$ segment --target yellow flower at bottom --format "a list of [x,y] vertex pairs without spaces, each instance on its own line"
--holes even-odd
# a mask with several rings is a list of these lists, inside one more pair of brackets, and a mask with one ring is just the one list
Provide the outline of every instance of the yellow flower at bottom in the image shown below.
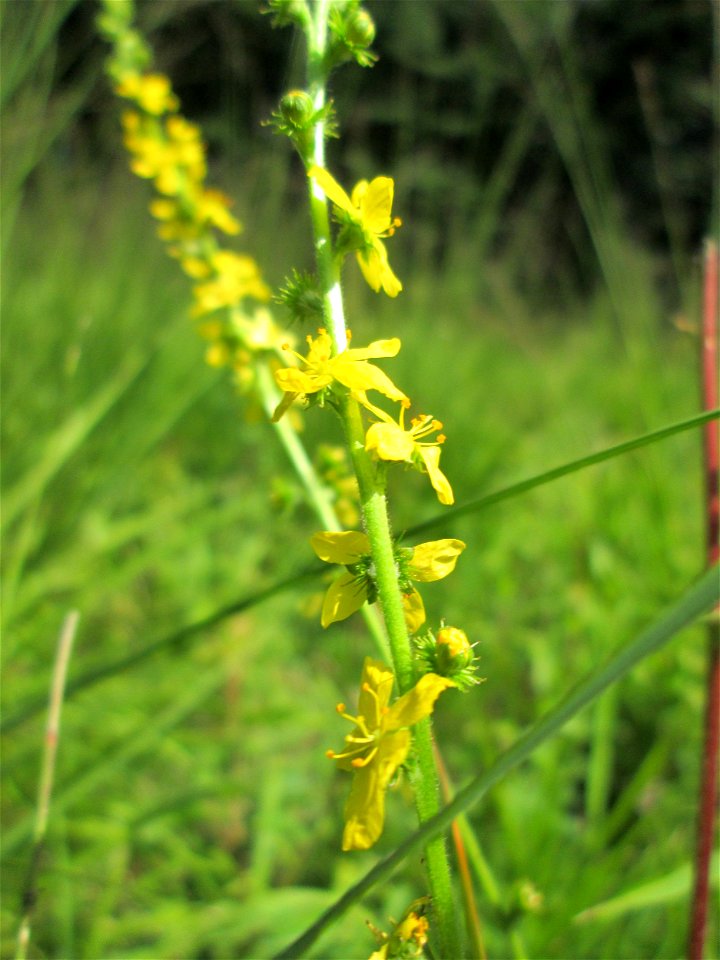
[[389,707],[394,678],[392,672],[381,662],[367,657],[364,663],[358,703],[358,716],[347,714],[344,704],[338,704],[337,712],[355,725],[353,731],[345,737],[345,746],[341,752],[328,751],[327,756],[335,760],[341,768],[354,774],[351,792],[346,805],[342,847],[344,851],[370,849],[381,835],[384,823],[386,790],[395,772],[407,757],[411,743],[410,727],[431,714],[436,700],[442,691],[454,685],[453,681],[433,674],[424,675],[413,688]]

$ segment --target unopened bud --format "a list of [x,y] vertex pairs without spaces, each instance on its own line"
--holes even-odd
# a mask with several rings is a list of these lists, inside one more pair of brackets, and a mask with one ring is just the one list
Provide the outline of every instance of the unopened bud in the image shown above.
[[438,631],[436,642],[437,661],[439,672],[443,675],[451,675],[455,671],[463,669],[470,664],[473,658],[472,648],[465,633],[462,629],[450,626],[445,626]]
[[280,114],[283,120],[296,129],[302,129],[311,123],[314,112],[313,101],[305,91],[299,90],[293,90],[284,95],[280,102]]
[[364,47],[370,46],[374,40],[376,32],[374,22],[368,13],[362,9],[358,9],[352,13],[346,22],[345,31],[345,36],[348,43],[353,46]]

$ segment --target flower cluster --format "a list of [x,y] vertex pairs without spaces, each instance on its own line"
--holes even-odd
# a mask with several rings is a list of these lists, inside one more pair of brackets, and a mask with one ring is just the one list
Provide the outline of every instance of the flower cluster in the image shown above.
[[230,366],[239,387],[249,389],[253,382],[253,364],[259,355],[276,354],[287,337],[276,326],[265,305],[271,294],[251,256],[222,248],[217,235],[237,236],[243,227],[231,212],[231,201],[225,194],[206,185],[207,170],[206,151],[199,128],[179,114],[180,105],[167,76],[148,70],[151,54],[141,35],[131,25],[132,5],[123,0],[105,0],[99,26],[114,48],[107,66],[117,95],[129,104],[122,117],[125,145],[131,157],[130,167],[137,176],[152,181],[157,194],[150,204],[150,212],[158,222],[157,233],[166,244],[169,253],[194,282],[192,317],[200,321],[199,332],[209,343],[205,359],[213,366]]
[[[307,336],[308,351],[306,356],[292,352],[299,365],[276,370],[275,379],[284,396],[274,412],[273,420],[278,421],[298,398],[329,400],[344,388],[367,410],[376,418],[366,432],[365,448],[376,460],[390,462],[406,462],[415,469],[426,474],[441,503],[448,506],[454,503],[452,487],[439,465],[442,444],[446,438],[441,432],[434,440],[428,438],[442,429],[442,423],[431,416],[421,415],[412,418],[409,428],[405,426],[404,417],[411,401],[378,366],[368,361],[396,356],[402,344],[398,338],[374,341],[365,348],[349,348],[333,356],[332,338],[324,328],[320,328],[317,337]],[[389,399],[401,403],[398,421],[369,400],[367,394],[369,390],[374,390]]]

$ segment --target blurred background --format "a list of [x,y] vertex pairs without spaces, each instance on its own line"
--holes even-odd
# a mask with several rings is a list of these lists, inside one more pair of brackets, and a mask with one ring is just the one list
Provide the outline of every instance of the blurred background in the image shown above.
[[[298,572],[313,558],[303,544],[317,525],[267,425],[252,418],[224,372],[208,368],[188,318],[189,285],[157,240],[147,209],[151,189],[129,172],[91,0],[2,4],[3,485],[4,831],[2,954],[12,955],[29,861],[46,700],[58,631],[68,609],[81,611],[69,682],[84,682],[66,701],[50,830],[35,910],[31,957],[268,957],[406,835],[415,818],[402,785],[389,798],[388,826],[378,849],[365,856],[339,855],[340,817],[348,785],[323,755],[344,733],[333,708],[340,698],[351,704],[368,643],[359,617],[321,632],[316,606],[323,582],[309,579],[191,636],[177,632]],[[341,138],[328,144],[329,165],[343,185],[381,174],[393,176],[402,228],[390,242],[391,263],[406,287],[396,302],[373,295],[352,263],[344,271],[348,311],[357,342],[396,334],[404,342],[391,376],[446,425],[443,464],[460,503],[699,411],[698,330],[702,241],[717,229],[716,23],[711,2],[668,0],[367,0],[377,31],[375,67],[344,66],[332,80]],[[470,817],[494,880],[476,888],[488,956],[570,957],[674,957],[684,950],[702,706],[703,632],[698,626],[645,663],[490,793]],[[437,530],[469,543],[454,575],[424,592],[430,618],[460,625],[479,646],[484,684],[466,698],[443,698],[437,712],[438,739],[457,785],[486,766],[578,679],[645,626],[701,570],[703,545],[699,433],[692,431],[531,492]],[[302,85],[302,47],[290,29],[276,30],[254,1],[148,0],[137,5],[138,21],[191,120],[200,123],[209,145],[210,181],[231,195],[245,228],[237,247],[254,256],[275,288],[294,267],[312,268],[303,172],[288,143],[264,125],[284,91]],[[421,864],[410,862],[387,888],[376,890],[321,941],[312,956],[366,957],[374,947],[365,918],[385,929],[423,889]],[[398,471],[390,486],[396,530],[440,511],[423,477]],[[310,448],[340,430],[314,410],[304,432]],[[526,881],[543,896],[541,910],[514,909]]]

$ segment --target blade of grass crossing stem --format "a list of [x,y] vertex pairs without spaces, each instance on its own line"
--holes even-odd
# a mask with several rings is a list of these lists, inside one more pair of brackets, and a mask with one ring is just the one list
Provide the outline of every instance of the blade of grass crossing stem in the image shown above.
[[405,532],[404,537],[411,537],[439,526],[443,526],[459,517],[477,512],[490,506],[521,494],[567,475],[659,441],[686,430],[703,425],[720,418],[720,409],[714,409],[633,439],[566,463],[456,507],[449,508],[445,512],[413,526]]
[[47,723],[40,775],[34,825],[31,857],[22,897],[22,918],[17,938],[16,960],[26,960],[30,939],[33,907],[38,897],[37,889],[42,853],[47,832],[59,740],[61,715],[67,672],[79,618],[78,611],[71,611],[64,619],[59,636],[51,681]]
[[276,956],[275,960],[292,960],[302,956],[315,942],[324,930],[341,917],[348,909],[377,884],[386,880],[410,855],[418,853],[429,840],[447,829],[455,817],[477,804],[492,786],[531,755],[538,747],[554,735],[581,710],[645,658],[663,647],[682,629],[710,610],[720,597],[720,586],[717,568],[707,572],[670,608],[632,642],[622,647],[608,662],[571,689],[559,703],[534,724],[487,770],[475,777],[458,792],[454,800],[414,832],[392,853],[379,862],[350,888],[301,935]]
[[[717,419],[720,413],[718,408],[601,451],[567,463],[455,508],[451,508],[429,520],[408,529],[403,536],[407,538],[438,526],[445,526],[449,520],[484,509],[494,504],[520,495],[529,490],[595,464]],[[68,684],[67,698],[80,690],[140,664],[159,650],[187,642],[209,628],[237,613],[248,609],[299,584],[302,580],[320,575],[323,571],[322,565],[312,565],[248,597],[239,599],[215,611],[196,623],[188,625],[116,661],[91,670]],[[15,713],[0,722],[0,731],[4,732],[14,728],[38,713],[45,700],[36,697]]]

